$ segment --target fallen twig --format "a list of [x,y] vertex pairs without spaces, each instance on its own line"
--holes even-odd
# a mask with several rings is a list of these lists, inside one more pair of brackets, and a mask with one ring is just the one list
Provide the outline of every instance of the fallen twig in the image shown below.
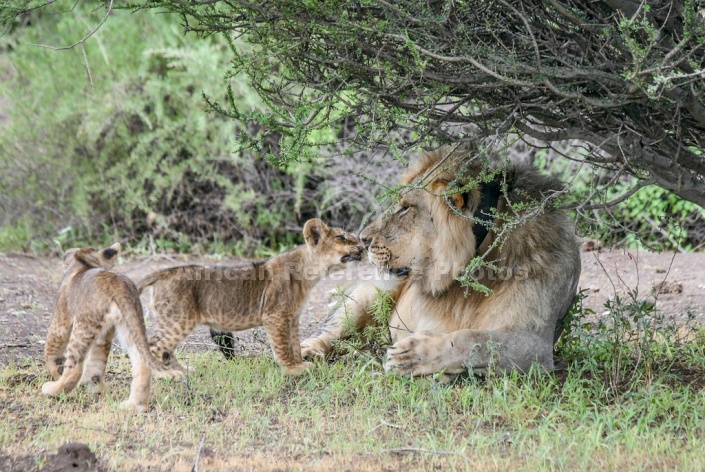
[[201,452],[204,444],[206,434],[205,430],[202,434],[201,440],[197,452],[195,459],[194,465],[192,469],[192,472],[198,472],[199,470],[198,464],[199,464]]
[[405,426],[401,426],[388,423],[383,420],[377,425],[366,432],[366,435],[374,431],[382,426],[387,426],[392,428],[401,429],[405,428]]
[[385,449],[380,452],[395,452],[399,453],[404,452],[415,452],[436,454],[443,455],[456,455],[461,457],[470,463],[470,458],[463,453],[454,451],[432,450],[422,448],[406,447],[401,447],[399,448]]

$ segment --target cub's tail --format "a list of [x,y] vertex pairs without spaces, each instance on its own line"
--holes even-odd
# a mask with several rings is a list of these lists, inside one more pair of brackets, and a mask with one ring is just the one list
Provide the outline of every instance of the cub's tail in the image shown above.
[[199,280],[203,279],[203,274],[206,269],[205,267],[197,265],[185,265],[183,266],[177,266],[160,270],[149,275],[140,281],[137,285],[139,293],[142,294],[144,290],[162,280],[170,279]]
[[165,271],[159,271],[149,275],[140,281],[137,285],[138,293],[142,294],[145,289],[151,286],[158,281],[164,277]]
[[161,378],[166,377],[181,377],[185,373],[181,369],[173,368],[153,356],[150,350],[147,338],[143,311],[138,294],[134,292],[134,286],[125,297],[119,297],[116,301],[122,313],[124,325],[127,330],[127,342],[134,345],[143,361],[149,368],[155,377]]

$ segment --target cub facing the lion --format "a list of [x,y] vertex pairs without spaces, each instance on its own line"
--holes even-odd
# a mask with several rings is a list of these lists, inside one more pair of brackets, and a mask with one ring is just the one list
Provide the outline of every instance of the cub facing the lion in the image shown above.
[[147,344],[143,313],[137,290],[133,282],[124,275],[111,271],[117,262],[121,245],[117,243],[109,248],[98,250],[91,248],[71,249],[64,254],[65,271],[60,286],[45,345],[45,361],[54,380],[43,385],[41,390],[45,395],[54,396],[62,392],[69,392],[79,383],[84,384],[95,393],[103,393],[103,379],[112,341],[116,333],[131,362],[133,379],[129,399],[121,406],[138,411],[145,411],[148,407],[151,371],[158,376],[179,376],[180,372],[166,368],[152,357]]
[[[369,313],[378,286],[387,285],[395,304],[389,326],[394,344],[387,352],[386,370],[400,374],[425,375],[441,372],[455,374],[468,370],[483,371],[492,368],[526,371],[536,362],[546,370],[553,370],[553,346],[562,329],[561,324],[574,298],[580,274],[580,254],[572,223],[564,210],[539,204],[545,196],[563,189],[559,181],[540,174],[530,166],[508,165],[492,182],[482,183],[482,166],[466,152],[445,147],[422,155],[401,179],[409,186],[395,207],[362,230],[361,237],[368,249],[369,259],[383,277],[378,281],[363,282],[351,291],[345,303],[329,316],[321,333],[302,342],[303,357],[323,356],[332,350],[333,341],[346,336],[346,327],[352,325],[358,329],[375,322]],[[481,256],[505,269],[504,274],[488,270],[475,272],[476,280],[493,291],[490,295],[464,287],[456,280],[474,257]],[[488,222],[499,228],[505,222],[518,221],[496,245],[496,230],[486,228]],[[526,214],[537,208],[536,214]]]
[[306,222],[303,229],[305,244],[263,262],[239,267],[218,266],[214,267],[192,266],[175,267],[159,271],[146,277],[138,286],[140,293],[152,286],[151,307],[157,322],[157,329],[149,341],[152,354],[174,368],[183,371],[184,367],[174,358],[174,348],[200,323],[219,331],[237,331],[263,325],[277,362],[287,374],[295,374],[311,365],[302,361],[299,337],[299,316],[313,286],[330,271],[342,267],[349,262],[360,260],[364,249],[356,237],[337,228],[330,228],[317,218]]

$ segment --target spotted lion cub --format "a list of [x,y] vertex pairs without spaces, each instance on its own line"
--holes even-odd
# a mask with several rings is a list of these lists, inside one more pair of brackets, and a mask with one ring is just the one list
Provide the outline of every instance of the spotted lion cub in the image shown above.
[[146,411],[148,407],[151,369],[156,376],[180,376],[181,372],[167,368],[151,356],[147,341],[142,307],[135,284],[124,275],[111,271],[117,262],[121,244],[117,243],[108,249],[80,248],[68,250],[64,255],[64,271],[45,345],[45,359],[53,380],[42,385],[42,391],[45,395],[54,396],[62,392],[69,392],[78,384],[84,384],[95,393],[102,393],[104,373],[113,338],[116,332],[121,344],[130,357],[133,377],[130,396],[121,406],[140,412]]
[[263,262],[234,267],[221,266],[207,267],[193,265],[169,268],[150,275],[137,285],[141,294],[148,286],[153,289],[151,306],[157,321],[157,330],[149,341],[152,354],[177,369],[185,369],[173,356],[174,348],[200,323],[219,331],[238,331],[263,325],[277,362],[287,374],[295,374],[311,365],[302,361],[299,337],[299,319],[300,313],[314,285],[331,270],[340,269],[347,263],[360,260],[364,249],[356,237],[339,229],[330,228],[317,218],[306,222],[303,229],[305,244]]

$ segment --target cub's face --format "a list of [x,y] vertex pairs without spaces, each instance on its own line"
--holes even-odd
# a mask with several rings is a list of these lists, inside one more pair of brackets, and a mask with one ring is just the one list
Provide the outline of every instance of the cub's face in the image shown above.
[[364,248],[358,239],[352,234],[337,228],[331,228],[326,225],[320,219],[313,219],[306,222],[304,226],[304,237],[315,258],[319,261],[320,267],[326,268],[330,268],[356,262],[361,260]]

